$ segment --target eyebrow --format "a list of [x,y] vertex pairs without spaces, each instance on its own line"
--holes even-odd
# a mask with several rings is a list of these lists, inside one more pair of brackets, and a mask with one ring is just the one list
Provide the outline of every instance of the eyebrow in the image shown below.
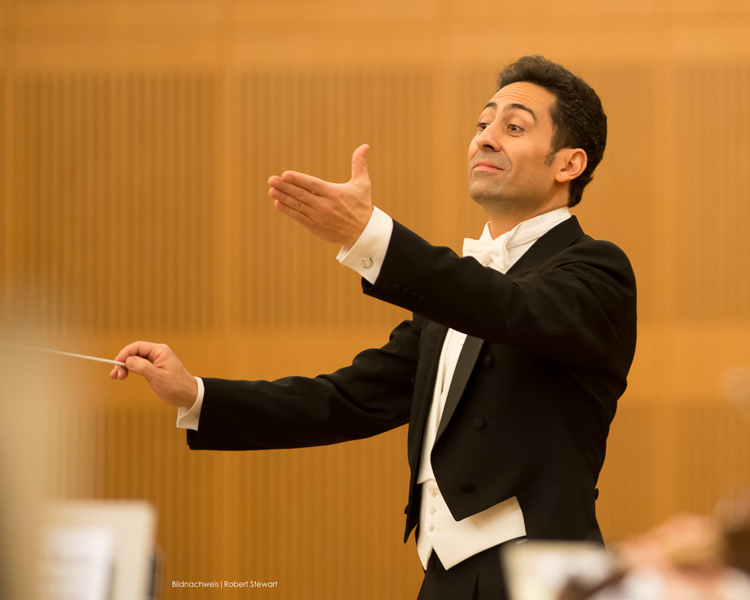
[[[527,111],[529,113],[530,113],[535,122],[537,122],[537,117],[532,109],[522,104],[518,103],[510,103],[503,108],[504,112],[516,109]],[[491,108],[497,109],[498,107],[497,103],[493,102],[490,102],[485,105],[484,109]]]

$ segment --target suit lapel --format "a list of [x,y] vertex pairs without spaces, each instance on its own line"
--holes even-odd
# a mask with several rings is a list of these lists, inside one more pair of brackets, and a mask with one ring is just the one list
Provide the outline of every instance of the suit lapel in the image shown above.
[[519,277],[536,269],[551,257],[555,255],[584,235],[576,217],[572,216],[549,231],[536,241],[512,267],[506,274],[515,278]]
[[[508,272],[507,276],[518,277],[535,269],[546,260],[572,243],[584,234],[578,222],[576,217],[571,217],[555,227],[537,240],[513,266]],[[458,359],[437,432],[436,441],[440,437],[453,415],[470,377],[480,353],[484,340],[471,336],[467,336]]]
[[456,408],[470,377],[484,341],[479,338],[471,336],[467,336],[459,356],[446,400],[436,436],[437,441],[450,420]]
[[409,437],[409,463],[416,469],[420,459],[425,426],[433,398],[438,369],[438,364],[448,327],[432,321],[426,321],[424,329],[422,344],[425,349],[429,349],[429,354],[419,358],[426,362],[426,372],[417,378],[414,397],[415,399],[410,420]]

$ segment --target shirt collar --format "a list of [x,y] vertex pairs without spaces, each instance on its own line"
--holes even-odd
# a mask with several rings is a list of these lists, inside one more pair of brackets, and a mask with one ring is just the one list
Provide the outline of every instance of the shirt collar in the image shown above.
[[554,227],[572,216],[567,206],[534,217],[520,223],[509,231],[493,239],[490,232],[489,223],[485,225],[483,232],[478,240],[466,239],[464,243],[464,255],[474,257],[482,264],[493,268],[504,273],[511,268],[533,243]]
[[485,224],[482,234],[479,239],[481,242],[503,247],[508,250],[520,245],[535,241],[554,227],[572,216],[568,207],[564,206],[546,213],[538,215],[520,223],[507,232],[493,239],[490,231],[489,222]]

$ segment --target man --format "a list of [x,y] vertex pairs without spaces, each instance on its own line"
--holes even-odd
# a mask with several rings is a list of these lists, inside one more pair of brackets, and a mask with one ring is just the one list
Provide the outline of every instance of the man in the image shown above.
[[[117,356],[131,371],[144,376],[164,402],[180,407],[180,425],[187,429],[191,449],[260,449],[320,445],[371,436],[409,422],[408,452],[411,471],[405,540],[416,527],[418,552],[426,573],[420,595],[422,599],[505,598],[498,547],[531,538],[603,540],[595,516],[596,483],[604,458],[607,434],[634,354],[636,331],[636,283],[627,257],[614,245],[587,237],[570,213],[601,159],[606,141],[606,117],[595,91],[564,68],[539,57],[524,57],[506,68],[498,77],[498,90],[483,109],[469,151],[469,192],[485,209],[489,220],[480,240],[467,240],[465,259],[446,248],[435,247],[373,207],[363,145],[352,156],[352,180],[336,185],[302,173],[286,172],[268,180],[275,207],[325,241],[342,245],[338,260],[362,274],[364,293],[413,311],[413,318],[398,325],[385,346],[360,353],[349,367],[317,378],[290,377],[274,382],[242,382],[193,378],[166,346],[142,342],[127,345]],[[122,380],[128,372],[116,366],[110,377]]]

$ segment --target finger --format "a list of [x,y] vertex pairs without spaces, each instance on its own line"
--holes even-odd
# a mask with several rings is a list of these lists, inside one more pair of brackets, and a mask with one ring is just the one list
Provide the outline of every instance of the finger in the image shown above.
[[109,374],[109,377],[114,380],[122,380],[126,378],[128,374],[127,369],[118,365],[113,368]]
[[318,196],[300,188],[294,187],[291,194],[286,193],[278,188],[271,188],[268,195],[275,200],[274,206],[283,212],[289,216],[292,216],[301,223],[306,226],[315,221],[320,212],[321,208],[327,201],[325,197]]
[[283,182],[294,184],[296,187],[316,195],[325,195],[333,184],[317,177],[294,171],[285,171],[280,178]]
[[290,180],[286,180],[279,176],[273,176],[268,179],[269,188],[273,189],[277,189],[282,191],[286,193],[289,193],[295,190],[301,190],[302,188],[296,185]]
[[279,211],[296,222],[308,228],[313,224],[312,219],[302,212],[298,211],[296,206],[291,206],[284,202],[278,199],[276,199],[273,206]]
[[139,356],[131,356],[126,359],[126,366],[129,371],[141,376],[150,381],[151,377],[156,373],[156,369],[151,361],[146,358],[143,358]]
[[158,344],[142,341],[138,341],[130,344],[123,348],[114,359],[120,362],[125,362],[128,357],[135,355],[145,357],[149,356],[154,350]]
[[277,202],[281,202],[286,204],[292,206],[297,202],[294,198],[288,195],[287,193],[276,187],[271,187],[268,191],[268,195]]
[[321,197],[312,193],[308,190],[292,183],[279,180],[269,190],[269,196],[284,203],[291,208],[299,210],[304,212],[305,208],[308,207],[315,210],[320,198]]
[[310,219],[306,213],[310,210],[309,207],[302,202],[290,196],[277,191],[273,192],[269,190],[269,194],[274,200],[274,206],[282,212],[295,218],[298,217],[302,217],[309,222]]
[[363,178],[369,178],[366,156],[369,149],[369,144],[363,144],[354,150],[352,157],[352,181],[356,181]]

